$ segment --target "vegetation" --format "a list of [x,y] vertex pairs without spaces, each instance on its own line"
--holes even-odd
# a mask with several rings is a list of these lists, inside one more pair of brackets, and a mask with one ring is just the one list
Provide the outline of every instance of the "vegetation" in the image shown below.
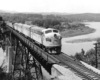
[[[71,56],[74,58],[78,60],[84,61],[85,62],[93,66],[96,66],[96,53],[95,48],[91,49],[90,50],[86,52],[82,49],[81,52],[75,54],[75,56]],[[98,67],[100,70],[100,54],[99,53],[100,49],[100,45],[98,45],[97,53]],[[96,41],[100,43],[100,39],[99,39]]]
[[[95,55],[95,49],[91,49],[85,53],[84,49],[82,52],[78,53],[76,53],[74,57],[79,60],[83,61],[93,66],[95,66],[95,58],[96,60]],[[83,53],[84,51],[84,55]]]
[[2,17],[0,17],[0,21],[4,20],[2,18]]
[[69,15],[48,15],[36,14],[32,14],[18,13],[11,14],[9,13],[3,13],[1,14],[0,14],[3,18],[4,20],[9,21],[15,23],[15,22],[22,23],[37,25],[43,27],[48,28],[48,27],[57,29],[61,31],[62,37],[69,37],[73,36],[86,34],[94,32],[95,30],[90,28],[86,26],[82,23],[76,22],[78,20],[74,21],[75,20],[68,18],[70,17],[65,17]]
[[79,61],[82,61],[87,63],[95,67],[96,63],[95,65],[95,51],[96,50],[92,49],[90,50],[85,53],[84,49],[83,51],[84,51],[84,55],[83,52],[81,52],[77,53],[73,56],[70,56],[73,58]]
[[[63,31],[61,33],[63,37],[70,37],[74,36],[87,34],[95,32],[95,29],[90,28],[86,26],[83,24],[82,25],[79,23],[78,22],[78,26],[74,25],[72,25],[74,26],[70,28],[67,28]],[[72,28],[74,27],[75,26],[75,28]],[[79,41],[80,41],[80,40],[79,39]],[[82,41],[82,40],[81,39],[81,41]],[[71,41],[70,40],[70,42],[71,42]],[[73,42],[73,41],[72,40],[72,42]]]
[[100,21],[100,13],[83,13],[81,14],[72,14],[66,15],[62,15],[62,17],[66,18],[72,21],[96,21],[96,22]]

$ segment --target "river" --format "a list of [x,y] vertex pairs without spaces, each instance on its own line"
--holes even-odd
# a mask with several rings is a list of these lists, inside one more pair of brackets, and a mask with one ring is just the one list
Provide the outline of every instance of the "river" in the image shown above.
[[88,38],[89,39],[100,38],[100,22],[87,22],[83,23],[87,25],[85,26],[90,26],[88,27],[93,28],[97,30],[93,33],[82,35],[73,37],[65,38],[62,39],[62,52],[63,52],[69,55],[75,55],[76,52],[81,52],[81,49],[84,49],[85,51],[85,52],[92,48],[94,48],[94,45],[93,44],[97,41],[86,42],[72,43],[67,43],[68,41],[82,39],[87,39]]

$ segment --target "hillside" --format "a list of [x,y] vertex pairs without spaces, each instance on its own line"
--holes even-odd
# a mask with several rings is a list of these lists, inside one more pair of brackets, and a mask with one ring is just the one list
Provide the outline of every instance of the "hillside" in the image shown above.
[[63,15],[61,16],[70,20],[77,21],[100,21],[100,13],[96,14],[97,13],[85,13],[81,14],[73,14],[67,15]]

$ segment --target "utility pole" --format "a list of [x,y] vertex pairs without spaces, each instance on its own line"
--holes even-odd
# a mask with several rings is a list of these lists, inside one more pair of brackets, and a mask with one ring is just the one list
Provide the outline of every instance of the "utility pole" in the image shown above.
[[95,46],[95,54],[96,60],[95,58],[96,66],[94,67],[98,68],[98,63],[97,52],[97,44],[99,43],[96,43]]

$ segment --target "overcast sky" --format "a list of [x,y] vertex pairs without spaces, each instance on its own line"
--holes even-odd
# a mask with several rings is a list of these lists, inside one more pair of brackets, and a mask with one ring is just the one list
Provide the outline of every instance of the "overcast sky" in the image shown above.
[[67,13],[100,13],[100,0],[0,0],[0,10],[14,11],[21,12],[37,12],[35,13],[42,12],[59,12],[64,13],[62,12]]

